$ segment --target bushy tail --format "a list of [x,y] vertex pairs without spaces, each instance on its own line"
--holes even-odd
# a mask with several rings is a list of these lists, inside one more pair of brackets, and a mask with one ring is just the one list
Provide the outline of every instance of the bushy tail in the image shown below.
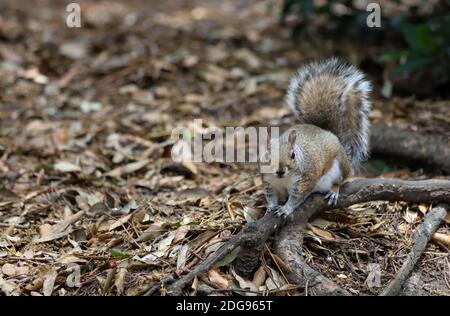
[[330,131],[336,135],[345,149],[354,170],[358,168],[363,160],[367,159],[368,155],[369,124],[368,117],[371,107],[368,97],[371,90],[371,85],[362,72],[355,67],[341,62],[336,57],[319,62],[311,62],[300,68],[290,82],[286,96],[287,102],[300,123],[315,125]]

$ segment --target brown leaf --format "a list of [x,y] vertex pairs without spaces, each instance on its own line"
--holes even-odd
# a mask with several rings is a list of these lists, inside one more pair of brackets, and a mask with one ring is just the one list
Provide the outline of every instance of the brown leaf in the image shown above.
[[56,268],[52,267],[47,272],[44,277],[43,288],[43,292],[44,296],[51,296],[54,288],[54,284],[56,279],[58,275]]
[[5,275],[9,276],[13,276],[27,274],[29,273],[29,267],[25,266],[19,266],[8,263],[7,263],[2,266],[2,271]]
[[229,283],[227,279],[221,275],[219,271],[215,268],[214,268],[210,270],[209,270],[207,274],[208,279],[213,287],[218,288],[227,288],[229,287]]
[[145,242],[154,239],[162,234],[167,230],[166,227],[165,223],[161,222],[156,222],[158,223],[151,224],[149,228],[148,228],[138,237],[137,241],[140,242]]
[[420,212],[424,215],[428,212],[429,208],[428,206],[424,204],[420,204],[418,207]]
[[152,161],[149,159],[146,159],[135,162],[122,166],[116,168],[105,174],[108,176],[118,178],[126,174],[133,173],[148,165]]
[[109,231],[111,231],[117,228],[122,226],[123,224],[127,223],[133,214],[129,214],[125,216],[124,216],[118,220],[113,223],[109,228]]
[[293,271],[288,267],[283,260],[276,255],[274,254],[272,254],[272,257],[276,263],[284,272],[290,273]]
[[175,244],[184,239],[187,234],[189,231],[190,230],[188,226],[181,226],[174,232],[174,236],[173,243]]
[[0,293],[4,293],[7,296],[16,296],[20,295],[20,290],[18,286],[16,284],[9,280],[4,280],[0,274]]
[[441,233],[435,233],[432,237],[433,240],[439,243],[443,244],[448,247],[450,247],[450,235],[445,234]]
[[58,239],[67,235],[72,231],[71,225],[79,220],[86,213],[83,211],[81,211],[69,216],[65,219],[59,223],[54,225],[45,224],[40,227],[40,238],[34,242],[39,243],[47,242],[53,240]]
[[326,241],[335,241],[336,239],[333,234],[325,230],[315,227],[312,225],[308,224],[308,229],[315,235]]
[[254,274],[253,278],[253,282],[258,288],[264,284],[266,280],[267,276],[267,274],[264,267],[262,266],[260,266],[256,272]]
[[129,271],[125,268],[119,268],[114,284],[117,290],[117,294],[120,295],[124,292],[124,286],[125,278],[128,272]]

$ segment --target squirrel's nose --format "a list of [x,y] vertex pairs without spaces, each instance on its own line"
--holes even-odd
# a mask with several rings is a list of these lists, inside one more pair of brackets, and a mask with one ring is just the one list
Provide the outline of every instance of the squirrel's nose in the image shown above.
[[284,171],[279,169],[277,169],[276,173],[278,177],[282,177],[284,175]]

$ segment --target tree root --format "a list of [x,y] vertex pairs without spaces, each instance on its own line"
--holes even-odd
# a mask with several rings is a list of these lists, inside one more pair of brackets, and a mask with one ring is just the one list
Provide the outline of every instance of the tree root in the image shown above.
[[310,267],[304,262],[302,254],[302,248],[304,232],[307,224],[307,219],[303,217],[303,222],[299,223],[291,223],[281,229],[274,242],[273,246],[275,250],[275,254],[283,261],[288,269],[288,271],[284,271],[286,276],[291,283],[299,285],[303,285],[309,295],[324,296],[348,296],[351,294]]
[[[440,180],[409,181],[392,179],[358,179],[344,184],[340,189],[340,198],[334,207],[329,207],[322,194],[313,194],[291,215],[289,227],[297,225],[305,225],[311,216],[327,210],[347,207],[357,203],[380,200],[390,201],[423,202],[435,202],[450,203],[450,181]],[[236,248],[241,247],[236,264],[238,270],[252,271],[256,268],[257,260],[250,260],[248,254],[254,257],[254,253],[249,250],[263,244],[285,221],[270,214],[267,214],[256,222],[249,223],[236,235],[192,270],[169,286],[167,288],[167,295],[181,295],[184,288],[191,284],[195,277],[204,274],[216,263]],[[344,290],[335,289],[329,282],[309,267],[302,265],[298,267],[307,277],[309,283],[315,285],[314,291],[320,294],[331,293],[340,293],[344,294]],[[289,274],[291,284],[301,280],[295,277],[299,275],[303,278],[302,274],[295,273]],[[286,246],[285,248],[293,253],[301,253],[301,247]],[[238,262],[244,263],[246,268],[239,267]],[[281,230],[280,235],[284,234]]]
[[370,132],[371,134],[370,142],[371,152],[376,154],[392,156],[411,161],[416,161],[425,164],[437,167],[447,174],[450,174],[450,149],[448,137],[433,135],[426,135],[394,127],[389,127],[381,125],[373,125]]

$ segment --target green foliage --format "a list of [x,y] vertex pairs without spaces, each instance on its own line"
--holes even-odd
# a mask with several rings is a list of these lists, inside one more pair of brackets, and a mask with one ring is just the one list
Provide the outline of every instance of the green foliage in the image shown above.
[[112,249],[110,252],[112,257],[118,259],[126,259],[130,257],[130,255],[125,253],[123,253],[117,250]]
[[[395,62],[396,66],[392,71],[392,75],[410,74],[425,69],[430,70],[440,83],[450,82],[450,12],[443,10],[450,5],[450,1],[446,0],[438,4],[439,8],[435,9],[433,14],[426,16],[417,16],[415,7],[411,7],[408,16],[388,18],[382,15],[382,31],[385,36],[389,34],[390,42],[386,42],[387,46],[393,44],[398,48],[382,54],[379,58],[379,62]],[[377,30],[367,28],[365,24],[368,12],[354,8],[352,0],[336,1],[327,1],[320,7],[314,7],[312,0],[285,0],[281,14],[281,21],[284,21],[289,13],[294,13],[294,9],[297,9],[301,18],[300,27],[304,25],[315,15],[326,15],[327,21],[334,22],[339,29],[343,31],[338,33],[348,36],[354,35],[359,30],[361,37],[365,39],[373,35]],[[348,9],[345,14],[337,15],[331,6],[337,2],[344,5]],[[398,3],[400,1],[392,1]]]

